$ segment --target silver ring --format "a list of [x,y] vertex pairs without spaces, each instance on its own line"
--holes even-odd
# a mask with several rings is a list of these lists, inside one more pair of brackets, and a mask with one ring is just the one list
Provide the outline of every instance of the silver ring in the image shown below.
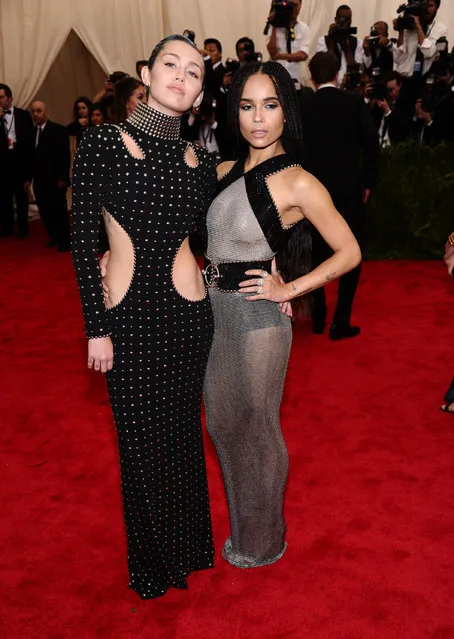
[[263,293],[263,289],[262,286],[259,286],[257,291],[257,295],[261,295]]
[[269,275],[269,273],[265,271],[263,271],[263,279],[266,279]]
[[257,285],[260,287],[262,287],[264,283],[264,279],[263,278],[259,278],[257,281]]

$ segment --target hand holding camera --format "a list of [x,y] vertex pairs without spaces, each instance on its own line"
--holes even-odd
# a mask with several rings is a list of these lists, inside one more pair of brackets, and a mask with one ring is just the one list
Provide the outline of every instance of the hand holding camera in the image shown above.
[[390,105],[386,99],[382,100],[377,100],[377,104],[379,108],[383,111],[385,115],[388,115],[391,111]]
[[400,32],[407,30],[414,30],[421,29],[429,3],[425,0],[410,0],[409,2],[400,6],[397,11],[398,14],[403,14],[393,21],[394,29]]

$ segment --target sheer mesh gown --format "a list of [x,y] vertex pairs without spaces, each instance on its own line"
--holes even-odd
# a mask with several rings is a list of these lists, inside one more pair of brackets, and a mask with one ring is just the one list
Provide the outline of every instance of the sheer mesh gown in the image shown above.
[[[265,268],[269,273],[272,259],[288,238],[288,229],[282,226],[279,215],[267,186],[267,177],[294,165],[284,154],[266,161],[244,174],[244,162],[239,160],[218,185],[219,191],[207,214],[208,247],[207,257],[211,265],[205,272],[211,275],[217,267],[221,274],[216,286],[209,289],[215,323],[214,337],[208,364],[204,390],[208,431],[215,445],[222,468],[229,509],[231,533],[224,546],[223,555],[230,563],[245,568],[269,564],[280,558],[285,550],[285,523],[283,513],[283,497],[288,468],[288,456],[280,425],[280,406],[291,343],[291,320],[281,312],[278,304],[266,300],[246,301],[244,294],[238,293],[238,282],[248,278],[243,273],[250,268]],[[236,274],[236,281],[227,282],[233,270]]]
[[[193,570],[211,567],[213,563],[213,546],[200,418],[202,386],[213,332],[213,318],[208,296],[198,301],[190,301],[174,288],[173,265],[181,245],[192,229],[201,211],[212,197],[216,179],[214,164],[204,150],[197,150],[197,167],[187,165],[187,144],[179,138],[179,119],[165,116],[140,103],[135,112],[121,127],[106,125],[84,134],[75,164],[73,184],[73,253],[85,318],[87,337],[92,338],[110,335],[114,346],[114,368],[107,376],[108,388],[118,434],[124,513],[127,537],[130,585],[143,599],[161,596],[169,587],[186,588],[186,576]],[[104,306],[97,252],[98,227],[103,212],[107,225],[117,224],[130,241],[135,263],[129,286],[120,302],[108,311]],[[134,157],[125,145],[122,131],[133,140],[142,157]]]

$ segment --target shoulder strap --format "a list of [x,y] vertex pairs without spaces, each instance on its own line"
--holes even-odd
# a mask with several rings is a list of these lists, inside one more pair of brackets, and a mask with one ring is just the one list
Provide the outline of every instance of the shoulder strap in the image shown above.
[[258,165],[251,170],[244,174],[245,184],[249,202],[265,237],[273,251],[277,253],[287,241],[287,229],[283,228],[281,222],[277,208],[268,187],[267,181],[267,177],[280,172],[293,166],[300,166],[291,160],[287,155],[283,154],[272,158]]
[[218,180],[216,192],[218,194],[227,188],[237,180],[243,176],[244,172],[245,159],[238,159],[229,171],[219,180]]

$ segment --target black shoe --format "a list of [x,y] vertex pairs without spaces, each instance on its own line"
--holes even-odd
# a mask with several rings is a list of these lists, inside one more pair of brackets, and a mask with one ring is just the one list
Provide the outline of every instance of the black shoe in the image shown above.
[[69,252],[70,250],[70,246],[68,245],[63,245],[58,247],[57,252],[61,253],[65,252]]
[[23,229],[19,231],[19,237],[22,238],[27,238],[29,236],[29,232],[28,229]]
[[345,326],[337,326],[334,324],[330,327],[329,334],[329,339],[335,341],[346,338],[351,338],[355,337],[359,335],[361,330],[360,327],[347,325]]
[[312,332],[315,334],[323,334],[325,329],[326,322],[323,318],[323,320],[317,319],[313,319],[312,322]]
[[1,231],[0,233],[0,237],[7,237],[15,235],[13,234],[15,233],[11,230],[12,231]]
[[57,242],[56,242],[52,240],[48,242],[45,245],[45,247],[55,247],[57,246]]

